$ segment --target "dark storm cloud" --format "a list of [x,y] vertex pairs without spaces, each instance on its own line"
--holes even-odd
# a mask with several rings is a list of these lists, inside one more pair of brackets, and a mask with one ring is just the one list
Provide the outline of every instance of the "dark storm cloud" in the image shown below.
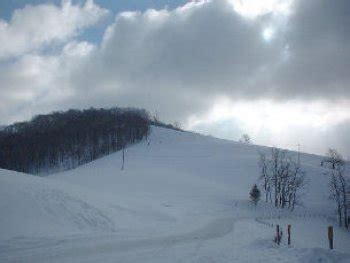
[[287,27],[285,36],[289,59],[278,68],[274,75],[272,82],[276,88],[276,93],[280,89],[287,97],[294,97],[311,99],[314,98],[350,98],[350,76],[349,72],[350,66],[350,30],[348,25],[350,24],[350,1],[338,1],[313,0],[309,1],[297,1],[294,13],[291,17]]

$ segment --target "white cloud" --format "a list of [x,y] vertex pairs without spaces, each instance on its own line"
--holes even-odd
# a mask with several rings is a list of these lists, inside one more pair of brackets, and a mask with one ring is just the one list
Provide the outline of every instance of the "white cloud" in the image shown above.
[[[71,100],[75,98],[84,96],[76,94],[79,91],[72,87],[71,80],[82,65],[90,63],[91,56],[96,49],[95,45],[85,42],[79,42],[73,41],[66,44],[59,55],[52,55],[28,54],[22,56],[14,62],[10,63],[0,64],[0,82],[1,86],[0,109],[0,118],[4,123],[31,118],[35,114],[48,112],[48,111],[64,109],[67,100]],[[75,107],[73,102],[69,107]]]
[[0,41],[1,45],[0,54],[0,59],[8,58],[12,56],[17,56],[27,52],[32,51],[46,45],[52,44],[54,41],[63,42],[68,40],[77,34],[82,30],[96,23],[109,12],[108,11],[94,4],[93,0],[88,0],[82,5],[73,5],[70,0],[62,1],[61,6],[56,6],[52,4],[45,4],[33,6],[28,5],[21,9],[15,10],[10,21],[0,20]]
[[228,0],[233,6],[235,11],[244,16],[250,18],[254,18],[268,14],[286,15],[290,14],[292,5],[295,0],[238,0]]
[[350,152],[347,146],[348,136],[345,136],[345,131],[350,131],[350,101],[348,100],[336,103],[324,100],[323,101],[303,102],[297,100],[285,102],[279,102],[266,100],[250,101],[233,101],[227,98],[222,98],[216,101],[213,107],[203,114],[193,114],[186,123],[186,127],[199,132],[208,133],[214,132],[218,136],[228,139],[238,140],[243,133],[248,133],[253,138],[255,143],[265,145],[276,146],[295,150],[299,142],[303,147],[303,151],[311,153],[325,153],[328,147],[332,147],[337,148],[347,156],[350,156]]

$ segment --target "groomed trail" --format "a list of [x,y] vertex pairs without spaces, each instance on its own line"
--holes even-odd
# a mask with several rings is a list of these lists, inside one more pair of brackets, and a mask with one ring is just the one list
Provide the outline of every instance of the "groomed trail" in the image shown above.
[[[301,154],[302,168],[306,171],[308,183],[302,193],[303,203],[292,213],[287,210],[275,209],[272,205],[261,201],[256,208],[247,199],[252,184],[258,183],[258,152],[270,152],[269,148],[253,145],[247,145],[186,132],[181,132],[152,126],[152,132],[147,140],[126,149],[125,157],[125,170],[121,171],[121,152],[115,153],[72,170],[44,177],[38,177],[4,170],[0,170],[0,262],[177,262],[350,262],[349,248],[350,242],[349,233],[337,227],[334,215],[334,207],[328,193],[329,178],[324,176],[319,166],[321,156]],[[276,224],[280,224],[284,232],[287,224],[292,224],[292,246],[288,247],[284,238],[280,247],[272,242]],[[330,252],[325,232],[329,224],[335,226],[335,249]],[[296,158],[296,153],[290,152],[292,158]]]

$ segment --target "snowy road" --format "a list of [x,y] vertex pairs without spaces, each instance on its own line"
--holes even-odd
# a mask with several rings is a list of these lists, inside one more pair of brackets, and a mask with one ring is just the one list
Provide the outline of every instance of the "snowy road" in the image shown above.
[[160,249],[169,248],[172,246],[194,242],[204,242],[211,239],[220,238],[232,232],[233,231],[235,222],[244,218],[221,218],[215,220],[204,226],[194,231],[186,233],[175,235],[145,239],[129,240],[118,240],[118,235],[112,235],[100,237],[83,237],[57,240],[43,239],[19,239],[13,240],[15,247],[9,242],[5,244],[0,244],[0,259],[4,262],[53,262],[57,260],[57,262],[72,262],[88,260],[92,256],[100,255],[117,254],[131,251],[142,250],[150,250],[155,252]]

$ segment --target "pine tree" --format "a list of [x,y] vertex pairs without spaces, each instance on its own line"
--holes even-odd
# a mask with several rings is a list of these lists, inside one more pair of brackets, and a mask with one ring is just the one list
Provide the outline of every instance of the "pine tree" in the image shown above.
[[261,193],[259,189],[255,183],[250,192],[250,199],[252,203],[253,201],[254,205],[258,205],[257,204],[260,199],[261,195]]

